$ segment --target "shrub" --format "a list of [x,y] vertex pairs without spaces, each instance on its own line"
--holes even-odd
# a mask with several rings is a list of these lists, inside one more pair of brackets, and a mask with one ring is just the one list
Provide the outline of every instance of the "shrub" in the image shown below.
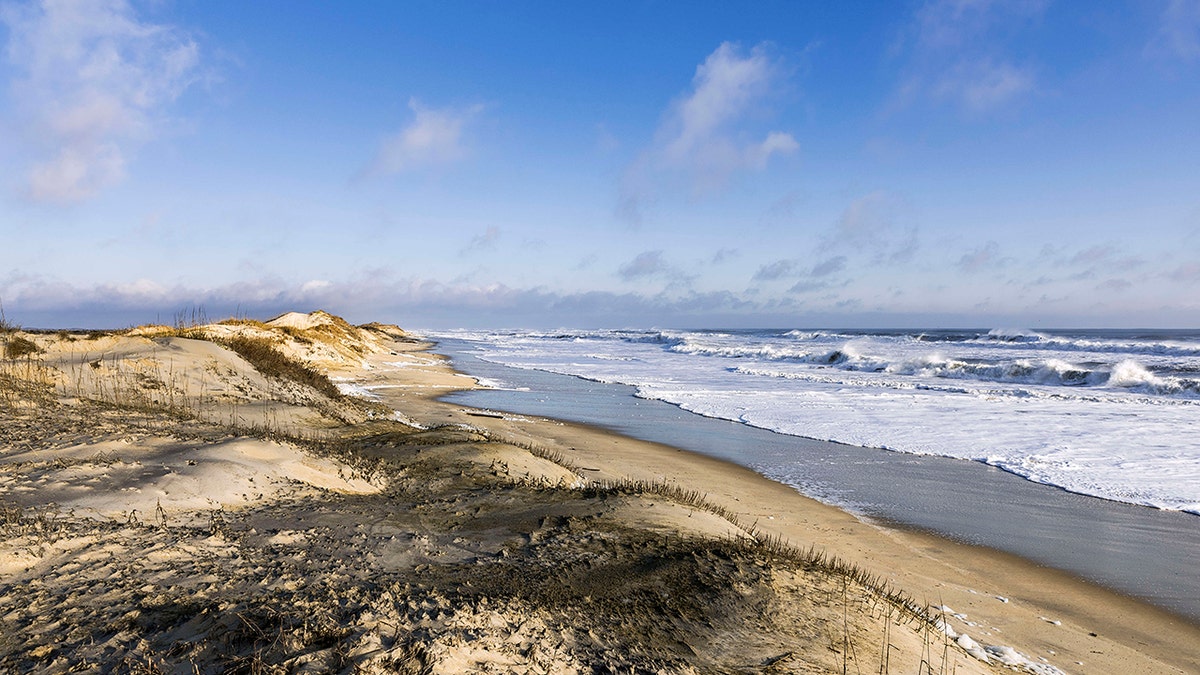
[[24,337],[20,336],[16,336],[8,339],[5,344],[4,352],[7,359],[15,359],[41,351],[35,343]]

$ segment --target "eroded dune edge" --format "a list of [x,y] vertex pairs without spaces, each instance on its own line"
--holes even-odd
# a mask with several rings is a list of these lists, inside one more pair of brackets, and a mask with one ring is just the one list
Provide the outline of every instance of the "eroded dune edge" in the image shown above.
[[[948,580],[933,598],[929,581],[957,569],[943,556],[802,498],[774,492],[782,487],[728,465],[586,428],[441,404],[437,395],[476,383],[454,372],[419,339],[389,325],[354,326],[322,311],[261,321],[238,319],[203,325],[147,326],[122,332],[21,331],[9,324],[0,336],[0,670],[16,672],[666,672],[1056,673],[1061,672],[1188,672],[1194,654],[1170,646],[1195,634],[1194,627],[1150,612],[1141,618],[1159,644],[1093,630],[1095,608],[1049,605],[1066,619],[1047,616],[1045,606],[1001,596],[976,575]],[[881,554],[858,556],[847,540]],[[912,553],[896,565],[894,549]]]

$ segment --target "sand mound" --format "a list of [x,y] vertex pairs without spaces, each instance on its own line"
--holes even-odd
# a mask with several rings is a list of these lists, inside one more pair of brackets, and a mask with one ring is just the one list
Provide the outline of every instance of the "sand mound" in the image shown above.
[[319,326],[330,325],[345,324],[344,320],[320,310],[306,314],[297,312],[288,312],[266,322],[270,326],[291,328],[301,330],[310,330]]
[[55,506],[79,516],[113,520],[160,517],[176,521],[203,521],[211,510],[240,507],[297,494],[303,486],[351,494],[377,493],[379,489],[330,459],[309,456],[296,447],[253,438],[229,438],[211,442],[124,435],[61,448],[46,448],[0,455],[0,495],[23,508],[43,509]]

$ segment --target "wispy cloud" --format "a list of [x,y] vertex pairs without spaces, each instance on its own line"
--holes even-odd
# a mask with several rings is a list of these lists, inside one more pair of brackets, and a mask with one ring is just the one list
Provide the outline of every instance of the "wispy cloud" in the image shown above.
[[783,71],[764,43],[747,51],[729,42],[722,44],[697,67],[690,90],[671,106],[657,132],[654,143],[627,169],[621,188],[621,201],[617,212],[628,220],[637,221],[646,202],[652,200],[656,191],[663,189],[663,180],[685,183],[694,196],[722,190],[734,174],[743,171],[764,169],[772,157],[796,153],[800,146],[791,133],[777,130],[767,131],[759,140],[749,139],[748,119],[761,111],[768,100],[783,83]]
[[643,292],[652,287],[659,289],[659,292],[677,294],[683,292],[689,292],[697,276],[686,272],[676,265],[669,262],[661,250],[649,250],[641,253],[618,268],[616,276],[626,283],[638,283]]
[[1073,265],[1092,265],[1103,262],[1111,258],[1115,254],[1115,249],[1109,245],[1095,245],[1086,249],[1080,250],[1071,257],[1069,262]]
[[840,251],[849,254],[867,254],[872,264],[894,264],[907,262],[914,256],[919,246],[917,227],[906,220],[907,206],[903,200],[882,191],[876,191],[854,200],[848,205],[830,231],[821,240],[820,248],[825,251]]
[[998,242],[990,241],[985,244],[962,255],[956,266],[961,270],[970,273],[975,273],[987,268],[998,266],[1002,261]]
[[1193,283],[1200,281],[1200,261],[1189,261],[1182,263],[1166,275],[1168,278],[1176,282]]
[[905,107],[923,96],[935,101],[955,104],[976,113],[987,112],[1019,100],[1037,88],[1036,67],[1016,62],[1011,53],[1012,36],[1028,28],[1041,16],[1047,3],[1043,0],[929,0],[915,12],[907,46],[900,51],[906,62],[905,73],[894,97],[893,107]]
[[501,238],[502,232],[498,227],[490,226],[482,233],[474,236],[468,245],[462,249],[461,254],[468,254],[473,252],[494,250],[496,246],[496,242]]
[[673,270],[664,259],[662,250],[654,250],[640,253],[633,259],[621,266],[618,271],[618,276],[626,282],[669,273]]
[[798,294],[803,294],[832,289],[839,286],[845,287],[850,283],[850,279],[837,280],[839,273],[845,270],[847,263],[847,256],[834,256],[817,263],[807,270],[802,271],[799,275],[800,279],[789,289],[789,293]]
[[1130,281],[1123,278],[1111,278],[1095,286],[1097,290],[1105,292],[1120,293],[1132,288],[1134,284]]
[[798,266],[798,262],[794,260],[783,259],[761,266],[752,277],[752,281],[774,281],[792,275]]
[[125,0],[91,0],[76,2],[41,1],[26,5],[7,4],[0,8],[0,19],[8,28],[10,35],[6,56],[21,74],[11,85],[34,158],[24,178],[26,194],[33,200],[64,203],[82,201],[123,180],[131,152],[156,135],[167,120],[167,107],[200,77],[200,51],[196,42],[180,28],[143,22]]
[[711,261],[712,264],[721,264],[740,257],[741,254],[739,249],[729,248],[721,248],[712,256]]
[[413,114],[411,122],[401,130],[383,141],[374,159],[363,173],[371,176],[391,174],[453,163],[465,157],[469,153],[464,141],[464,128],[485,109],[480,103],[464,108],[430,108],[411,97],[409,107]]
[[812,277],[826,277],[841,271],[846,268],[847,258],[844,256],[835,256],[819,263],[813,267],[809,274]]
[[831,282],[826,278],[837,274],[846,269],[848,260],[846,256],[838,255],[820,261],[808,268],[803,267],[798,260],[790,259],[783,259],[761,266],[753,276],[751,281],[775,281],[787,278],[798,278],[802,279],[790,290],[795,291],[799,289],[805,291],[828,287]]
[[1179,60],[1188,63],[1200,62],[1200,0],[1167,0],[1160,16],[1158,31],[1147,47],[1147,53],[1152,56]]
[[676,103],[664,126],[660,129],[661,145],[660,159],[665,163],[679,167],[696,168],[707,174],[705,180],[721,180],[734,170],[749,167],[759,168],[771,154],[793,152],[799,145],[790,134],[772,130],[763,141],[738,144],[728,136],[729,127],[757,105],[770,93],[777,75],[764,45],[755,46],[748,55],[732,43],[723,43],[697,68],[691,92]]
[[981,112],[993,109],[1018,97],[1033,89],[1035,80],[1033,74],[1027,69],[1019,68],[1009,63],[997,63],[985,57],[981,60],[960,62],[932,84],[932,91],[937,98],[959,102],[972,111]]
[[1038,16],[1045,10],[1049,0],[928,0],[915,12],[917,39],[922,47],[930,49],[962,48],[991,30],[999,22]]

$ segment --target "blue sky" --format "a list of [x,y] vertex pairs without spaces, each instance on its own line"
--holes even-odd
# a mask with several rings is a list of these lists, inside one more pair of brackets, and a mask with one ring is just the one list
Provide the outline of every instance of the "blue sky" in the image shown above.
[[0,299],[9,320],[32,326],[118,326],[161,319],[201,306],[212,318],[323,308],[359,321],[386,320],[412,327],[661,326],[1197,327],[1200,312],[1200,0],[1076,3],[1045,0],[809,3],[260,2],[50,0],[0,3]]

